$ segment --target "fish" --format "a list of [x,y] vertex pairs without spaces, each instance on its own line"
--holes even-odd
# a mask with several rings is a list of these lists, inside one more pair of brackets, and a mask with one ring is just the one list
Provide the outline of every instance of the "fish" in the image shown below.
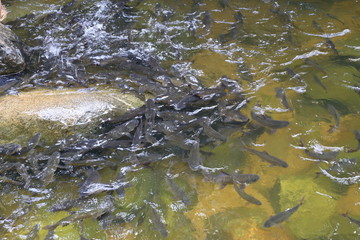
[[293,78],[295,78],[301,82],[303,82],[302,78],[291,69],[287,67],[285,69],[288,74]]
[[243,184],[248,184],[256,182],[260,179],[260,176],[256,174],[242,174],[235,172],[231,174],[232,178],[234,183]]
[[27,234],[25,239],[27,240],[31,240],[38,239],[39,237],[38,233],[39,233],[40,228],[40,224],[35,224],[28,234]]
[[23,147],[19,144],[13,143],[6,143],[8,144],[4,144],[0,145],[0,156],[3,155],[9,155],[7,156],[13,155],[19,152],[22,148]]
[[77,198],[75,199],[65,200],[65,201],[58,203],[54,204],[50,207],[50,211],[52,212],[63,211],[69,210],[74,207],[80,204],[85,198]]
[[160,233],[162,237],[166,238],[168,235],[167,225],[163,223],[159,214],[157,210],[151,206],[150,207],[150,217],[151,221],[153,224],[156,230]]
[[233,13],[233,16],[236,21],[236,23],[234,24],[241,25],[244,23],[244,17],[240,11],[236,11],[234,15]]
[[243,149],[253,154],[270,163],[275,166],[281,166],[279,167],[287,168],[288,166],[288,164],[284,161],[276,157],[269,154],[265,151],[263,151],[261,152],[244,146],[240,148]]
[[290,124],[288,121],[277,120],[273,120],[272,118],[266,115],[261,115],[257,114],[253,111],[251,111],[251,115],[252,119],[259,123],[260,124],[266,127],[268,127],[274,129],[286,127]]
[[105,207],[101,207],[99,208],[91,209],[87,209],[74,212],[70,215],[64,218],[63,218],[54,224],[43,227],[43,229],[52,230],[56,229],[59,226],[66,226],[76,221],[83,220],[89,218],[93,218],[95,219],[101,216],[107,212],[110,211]]
[[228,184],[232,184],[233,182],[233,176],[223,171],[220,171],[220,173],[209,173],[205,171],[202,171],[202,173],[204,176],[206,181],[210,181],[221,185],[221,188],[225,187]]
[[312,23],[313,27],[318,31],[322,33],[324,32],[319,23],[315,20],[313,20]]
[[335,46],[335,44],[328,38],[326,38],[325,41],[325,43],[333,52],[334,53],[337,55],[339,55],[339,53]]
[[16,169],[18,173],[25,182],[24,188],[27,189],[28,189],[30,184],[31,178],[29,174],[28,173],[26,166],[23,164],[18,164],[16,167]]
[[190,200],[186,192],[179,186],[168,176],[166,176],[165,179],[167,183],[170,188],[171,192],[175,195],[176,198],[180,200],[186,205],[190,205]]
[[205,36],[206,35],[211,31],[211,27],[213,22],[213,18],[212,20],[210,11],[206,11],[202,20],[202,24],[204,25],[201,36]]
[[33,137],[31,137],[29,141],[27,146],[22,148],[18,154],[18,155],[22,155],[29,152],[30,151],[38,145],[41,138],[41,134],[40,133],[36,133]]
[[303,197],[300,202],[300,203],[295,206],[296,207],[286,209],[286,210],[282,212],[275,215],[276,216],[271,216],[264,224],[263,226],[266,228],[268,228],[272,226],[276,225],[283,222],[289,218],[292,214],[294,214],[303,203],[304,199],[304,197]]
[[203,128],[204,134],[210,138],[224,142],[226,142],[226,137],[211,127],[209,122],[211,121],[209,119],[205,119],[202,123],[201,125]]
[[339,127],[340,123],[340,115],[336,108],[333,105],[329,104],[328,105],[328,109],[329,113],[333,116],[335,122],[335,126],[332,127],[331,131]]
[[327,88],[326,87],[323,83],[317,76],[317,75],[314,74],[313,77],[315,82],[319,84],[325,91],[326,92],[327,92]]
[[62,161],[64,164],[74,166],[88,166],[92,167],[99,166],[105,166],[114,168],[118,166],[117,164],[109,160],[107,160],[103,158],[96,158],[94,159],[88,159],[75,161],[63,160]]
[[277,87],[274,89],[276,93],[276,97],[280,98],[281,100],[282,105],[287,109],[291,111],[292,109],[287,99],[284,89]]
[[[6,91],[17,84],[18,83],[20,82],[17,80],[13,80],[15,81],[9,81],[4,84],[3,83],[0,87],[0,94]],[[1,3],[0,6],[1,7]],[[1,11],[0,12],[1,14]],[[0,16],[1,18],[1,15]],[[0,9],[1,10],[1,8]]]
[[135,119],[134,119],[126,122],[117,126],[105,134],[105,138],[108,139],[118,139],[122,137],[123,136],[129,136],[129,132],[133,131],[139,124],[140,123],[139,120]]
[[305,153],[309,156],[313,158],[322,160],[329,161],[335,160],[337,156],[339,153],[339,151],[322,152],[322,153],[313,152],[307,149],[305,149]]
[[256,205],[262,205],[261,201],[260,201],[254,197],[248,194],[244,191],[245,185],[243,184],[235,184],[234,182],[234,188],[239,195],[241,197],[245,200]]
[[60,153],[58,152],[54,152],[50,157],[45,168],[37,175],[37,179],[38,178],[42,181],[44,186],[46,186],[53,181],[54,176],[55,172],[58,167],[60,160]]
[[0,182],[8,183],[19,186],[23,185],[23,183],[9,178],[5,176],[0,176]]
[[196,171],[199,170],[199,169],[203,163],[203,159],[201,156],[199,148],[199,140],[192,140],[193,142],[193,146],[192,144],[188,159],[187,160],[189,166],[192,171]]
[[307,58],[303,59],[305,64],[309,65],[322,72],[325,74],[327,74],[326,70],[322,67],[315,61],[310,59],[311,58]]
[[346,213],[342,214],[340,214],[351,221],[349,222],[351,222],[359,226],[360,226],[360,220],[355,219],[349,216],[347,211]]
[[219,0],[219,3],[222,8],[227,8],[225,7],[231,8],[230,4],[230,0]]

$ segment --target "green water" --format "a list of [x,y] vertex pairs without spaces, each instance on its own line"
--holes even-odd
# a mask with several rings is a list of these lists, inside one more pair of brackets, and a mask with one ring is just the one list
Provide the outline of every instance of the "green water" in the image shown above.
[[[56,228],[55,233],[59,239],[79,239],[80,235],[89,239],[160,239],[164,237],[154,223],[151,207],[155,210],[166,226],[169,239],[336,239],[360,239],[360,227],[341,215],[347,212],[354,219],[360,219],[360,151],[348,154],[345,150],[357,147],[354,130],[360,130],[360,97],[359,93],[360,81],[360,4],[354,0],[332,1],[280,1],[275,3],[264,1],[229,1],[229,6],[222,7],[219,1],[201,1],[195,6],[192,1],[129,1],[128,5],[137,9],[137,21],[132,27],[134,45],[146,53],[157,55],[165,68],[180,71],[183,77],[188,80],[195,76],[205,87],[213,86],[224,75],[239,82],[248,101],[241,112],[250,118],[250,111],[255,109],[264,111],[274,119],[290,121],[290,126],[273,131],[267,130],[248,136],[253,120],[244,127],[225,128],[221,131],[227,136],[227,142],[207,144],[201,150],[212,154],[203,155],[205,167],[220,168],[226,171],[259,174],[260,180],[246,187],[246,192],[263,202],[261,206],[248,203],[237,194],[231,184],[223,188],[211,182],[205,181],[202,174],[191,171],[181,155],[175,154],[148,167],[138,166],[127,173],[126,178],[130,183],[124,198],[116,197],[113,212],[119,219],[106,229],[102,229],[96,220],[91,218]],[[42,227],[52,224],[69,215],[66,211],[53,213],[48,210],[54,203],[78,197],[78,186],[85,178],[59,174],[43,193],[36,194],[12,185],[1,183],[0,216],[8,217],[16,210],[24,210],[23,214],[0,231],[1,239],[23,239],[33,226],[38,223]],[[336,160],[354,158],[357,164],[347,171],[329,171],[329,175],[317,174],[328,168],[335,162],[319,161],[308,156],[301,145],[301,140],[307,149],[340,150]],[[44,14],[44,10],[55,9],[63,5],[63,1],[4,1],[10,11],[9,21],[27,13]],[[243,142],[260,151],[265,151],[287,162],[288,168],[273,166],[254,155],[241,150]],[[304,196],[304,202],[296,212],[280,225],[265,229],[263,225],[268,218],[300,203]],[[164,179],[169,173],[174,177],[173,181],[185,191],[190,201],[189,206],[176,198]],[[240,11],[243,16],[243,22],[236,37],[219,37],[231,31],[235,21],[234,14]],[[292,110],[287,110],[276,96],[275,87],[283,87]],[[102,182],[111,182],[120,170],[104,168],[100,172]],[[94,208],[107,198],[104,193],[84,202],[86,207]],[[332,127],[337,123],[328,109],[329,104],[335,107],[341,117],[337,128]],[[212,20],[208,31],[201,22],[206,11],[210,11]],[[121,152],[111,156],[111,161],[120,162],[128,156]],[[194,14],[194,31],[185,19]],[[327,37],[334,43],[338,54],[326,44]],[[306,57],[317,63],[321,68],[303,62]],[[40,239],[44,239],[48,231],[42,228],[39,232]],[[292,78],[285,69],[291,68],[298,76]],[[121,162],[120,169],[129,168],[129,162]],[[160,15],[155,15],[156,3],[160,3]],[[20,28],[15,30],[22,38],[26,37]],[[320,79],[325,88],[314,80],[314,74]],[[99,69],[92,69],[95,74]]]

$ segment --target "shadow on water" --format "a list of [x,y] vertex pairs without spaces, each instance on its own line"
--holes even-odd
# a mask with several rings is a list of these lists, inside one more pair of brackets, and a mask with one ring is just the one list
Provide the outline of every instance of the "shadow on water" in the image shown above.
[[360,126],[359,121],[360,54],[359,13],[352,1],[227,1],[152,1],[74,0],[42,3],[34,1],[3,2],[13,14],[6,23],[23,41],[27,67],[20,75],[2,77],[3,95],[46,89],[78,88],[109,89],[134,95],[143,101],[143,105],[107,119],[93,129],[64,138],[33,133],[29,136],[11,136],[14,141],[0,144],[0,236],[4,239],[54,239],[225,239],[354,239],[359,237]]

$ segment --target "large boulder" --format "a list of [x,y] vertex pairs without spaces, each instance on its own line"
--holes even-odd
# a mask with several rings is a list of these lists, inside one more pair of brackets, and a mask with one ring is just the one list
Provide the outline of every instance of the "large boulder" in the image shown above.
[[6,26],[0,23],[0,75],[5,75],[10,74],[17,73],[25,69],[25,61],[23,55],[21,51],[21,44],[19,38]]
[[118,116],[131,109],[144,105],[143,101],[132,95],[119,92],[119,90],[111,89],[100,90],[87,88],[87,89],[38,90],[26,92],[22,92],[16,95],[8,95],[0,97],[0,143],[5,143],[12,141],[23,143],[27,139],[36,133],[41,133],[43,141],[49,143],[56,141],[61,138],[65,138],[76,133],[89,133],[98,126],[99,123],[106,118]]

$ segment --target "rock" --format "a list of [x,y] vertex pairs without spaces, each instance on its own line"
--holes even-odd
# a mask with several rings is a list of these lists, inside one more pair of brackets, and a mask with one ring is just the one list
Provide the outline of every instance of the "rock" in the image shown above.
[[[88,132],[99,124],[100,120],[108,117],[121,115],[130,109],[143,105],[142,101],[132,95],[120,93],[119,90],[69,89],[61,90],[38,90],[21,93],[17,95],[7,95],[0,98],[0,138],[4,143],[15,140],[20,143],[38,132],[42,134],[42,140],[49,142],[55,141],[77,132]],[[18,136],[24,138],[19,140]]]
[[21,44],[19,39],[9,28],[4,25],[0,23],[0,75],[4,75],[21,72],[25,67],[25,61],[23,55],[21,51]]
[[275,211],[272,215],[276,214],[288,208],[292,208],[299,203],[302,197],[305,197],[304,203],[289,219],[281,224],[287,227],[296,237],[296,239],[307,239],[311,240],[320,239],[330,239],[329,237],[336,231],[332,225],[329,225],[329,221],[332,216],[336,215],[336,199],[340,196],[318,184],[320,181],[315,181],[311,178],[304,176],[304,173],[299,175],[281,177],[279,182],[280,186],[279,199],[279,203],[280,209],[275,209]]

